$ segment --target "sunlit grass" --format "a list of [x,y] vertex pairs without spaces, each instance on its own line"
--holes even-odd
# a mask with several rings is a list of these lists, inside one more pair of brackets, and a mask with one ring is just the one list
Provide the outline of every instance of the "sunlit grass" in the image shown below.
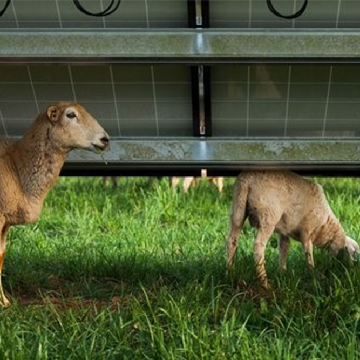
[[[294,242],[289,257],[288,270],[284,273],[279,270],[275,236],[267,248],[267,269],[274,293],[266,293],[258,286],[252,256],[253,230],[246,224],[240,243],[234,276],[230,279],[225,270],[225,241],[228,229],[228,211],[231,201],[233,179],[227,180],[223,196],[205,181],[188,194],[170,188],[166,179],[149,183],[147,179],[121,179],[118,189],[103,188],[101,178],[62,178],[47,199],[41,218],[37,223],[12,229],[9,239],[9,248],[4,267],[4,285],[13,302],[13,308],[0,311],[0,359],[247,359],[354,359],[359,357],[360,267],[342,263],[319,250],[315,252],[316,271],[309,275],[300,246]],[[356,239],[360,239],[359,209],[360,181],[353,179],[317,179],[324,187],[330,203],[349,235]]]

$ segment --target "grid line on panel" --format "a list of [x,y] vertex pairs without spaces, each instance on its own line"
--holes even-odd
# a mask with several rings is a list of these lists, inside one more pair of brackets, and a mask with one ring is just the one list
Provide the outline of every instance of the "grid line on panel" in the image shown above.
[[[25,21],[28,23],[48,23],[51,21],[38,19],[36,20],[31,20],[29,19]],[[310,20],[306,20],[306,23],[328,23],[332,21],[328,20],[312,20],[308,19]],[[125,20],[121,20],[122,23],[128,23],[141,22],[139,21],[129,20],[123,19]],[[76,19],[76,23],[88,23],[89,21],[90,20]],[[279,20],[266,19],[266,23],[279,23]],[[170,21],[158,19],[155,21],[158,23],[167,23]],[[265,21],[263,20],[256,20],[252,19],[251,23],[262,23]],[[63,24],[70,23],[74,23],[74,20],[62,20]],[[223,19],[225,20],[221,20],[221,22],[226,23],[232,23],[235,21]],[[118,23],[119,21],[117,20],[106,20],[107,23]],[[341,22],[348,23],[354,23],[354,20],[347,20],[345,19]],[[183,21],[176,20],[172,20],[172,23],[183,23]],[[286,27],[281,27],[281,29],[286,29]]]
[[110,72],[110,76],[112,89],[114,101],[115,110],[117,121],[119,136],[121,136],[121,131],[119,115],[118,102],[117,104],[116,92],[113,75],[113,69],[111,64],[109,67]]
[[[252,19],[251,22],[253,24],[260,24],[265,22],[268,23],[276,23],[280,24],[282,23],[278,20],[270,19],[266,19],[266,21],[262,20],[260,20]],[[313,23],[325,24],[328,23],[334,23],[330,20],[312,20],[311,19],[304,21],[304,20],[300,22]],[[230,23],[228,24],[235,23],[233,22],[235,21],[231,20],[222,19],[221,22],[224,23]],[[354,20],[342,20],[343,23],[354,23]],[[287,29],[288,27],[281,26],[280,29]],[[166,22],[160,20],[157,22]]]
[[327,93],[327,97],[325,107],[324,117],[323,121],[322,136],[323,138],[325,135],[326,122],[327,118],[328,110],[330,94],[332,77],[333,66],[332,65],[330,66],[329,77],[328,88]]
[[291,73],[292,67],[293,66],[289,65],[288,70],[288,80],[287,93],[286,108],[286,112],[284,128],[284,137],[288,136],[287,135],[288,122],[289,112],[289,106],[291,82]]
[[249,0],[249,10],[248,23],[248,27],[251,28],[252,26],[252,0]]
[[[239,84],[246,85],[248,81],[213,81],[213,84],[227,85],[230,84],[236,85]],[[314,82],[302,82],[300,81],[292,82],[298,85],[326,85],[328,84],[328,80],[320,82],[312,81]],[[257,85],[268,84],[283,85],[287,85],[287,82],[281,82],[275,81],[277,82],[266,81],[262,82],[258,81],[253,81],[252,84]],[[335,85],[360,85],[360,82],[341,82],[333,81],[332,84]],[[173,82],[176,84],[186,84],[186,82]],[[165,84],[167,83],[165,82],[160,82]],[[13,85],[16,82],[12,82]],[[123,84],[128,84],[126,83],[120,83]],[[138,83],[141,84],[146,84],[144,83]],[[2,84],[6,84],[8,83],[4,83]],[[172,85],[172,82],[168,82],[171,83]],[[159,81],[158,84],[160,83]]]
[[[157,81],[158,86],[159,85],[188,85],[190,81]],[[141,82],[130,82],[114,81],[114,84],[123,85],[147,85],[151,83],[147,81]],[[13,82],[1,82],[2,85],[27,85],[28,83],[29,82],[21,81],[15,81]],[[90,83],[97,85],[111,85],[111,82],[106,81],[100,82],[102,81],[95,81]],[[51,83],[55,85],[66,85],[70,83],[63,81],[62,81],[52,81]],[[34,84],[45,85],[49,84],[49,82],[45,81],[34,81]],[[81,85],[88,85],[88,82],[78,81],[76,81],[76,84]],[[344,83],[344,85],[349,84],[349,85],[353,84],[355,85],[360,83]],[[230,82],[228,83],[233,83],[235,84],[238,82]],[[227,82],[223,82],[225,84],[227,84]],[[221,82],[215,82],[217,83],[221,83]],[[313,84],[317,84],[315,83],[310,83]],[[339,84],[343,84],[341,83],[336,83]]]
[[[38,19],[36,20],[26,20],[27,23],[49,23],[50,21]],[[138,23],[142,21],[129,20],[123,19],[122,21],[121,19],[121,23]],[[76,23],[89,23],[89,20],[86,20],[78,19],[77,18]],[[65,24],[70,23],[74,23],[75,21],[73,20],[64,20],[63,18],[62,23]],[[110,20],[106,19],[106,23],[118,23],[119,21],[117,20]],[[164,20],[159,19],[155,21],[158,23],[167,23],[170,21],[165,20]],[[183,24],[183,21],[176,20],[173,20],[170,22],[175,23]],[[5,21],[8,23],[11,21]],[[325,22],[329,22],[327,21],[322,21]],[[352,22],[354,21],[350,21],[348,22]],[[95,28],[93,29],[97,29],[99,28]],[[74,28],[76,27],[71,27]]]
[[[122,120],[126,122],[129,121],[129,122],[136,121],[141,121],[145,122],[149,120],[149,118],[148,117],[144,118],[140,117],[134,118],[123,117]],[[186,117],[185,117],[165,117],[161,120],[181,121],[186,121],[190,119]],[[15,117],[13,118],[7,118],[9,119],[17,121],[21,121],[28,120],[30,119],[28,117],[24,118],[25,117],[19,118]],[[101,120],[106,122],[110,121],[112,122],[118,120],[114,118],[101,118]],[[222,118],[218,118],[221,120],[222,120]],[[223,119],[226,120],[230,120],[228,119]],[[353,120],[357,120],[359,119],[355,119]],[[260,120],[262,119],[257,119]]]
[[248,65],[247,68],[247,92],[246,111],[246,137],[250,136],[249,135],[249,128],[250,110],[250,65]]
[[343,0],[338,0],[337,14],[336,17],[336,28],[338,28],[339,22],[340,12],[342,1]]
[[[254,85],[268,85],[266,84],[273,85],[287,85],[287,81],[252,81],[253,86]],[[248,81],[213,81],[213,84],[227,85],[229,84],[238,85],[236,84],[242,85],[246,85]],[[296,84],[311,85],[319,84],[320,85],[328,84],[328,81],[318,82],[315,81],[311,82],[304,82],[296,81]],[[348,82],[350,83],[342,82],[334,82],[334,84],[345,85],[353,85],[360,84],[360,82],[356,83],[357,82]]]
[[4,119],[2,113],[1,108],[0,110],[0,118],[4,132],[5,136],[8,137],[8,133],[6,128]]
[[[129,104],[134,103],[132,104],[145,103],[152,104],[154,100],[133,99],[135,100],[119,100],[118,103]],[[249,102],[246,100],[230,100],[216,99],[211,102],[221,104],[223,103],[246,104]],[[284,100],[268,100],[261,99],[257,100],[250,100],[249,103],[265,103],[272,104],[276,103],[281,104],[287,102]],[[302,100],[294,100],[288,101],[292,104],[301,104],[305,102],[309,104],[324,104],[324,100],[313,101],[300,99]],[[158,101],[165,104],[168,103],[170,104],[175,103],[191,103],[190,99],[171,99],[165,100]],[[95,104],[113,104],[113,100],[103,100],[83,99],[82,102],[91,102]],[[29,104],[35,102],[32,100],[15,100],[7,99],[6,101],[0,100],[0,103],[16,103],[20,104],[25,103]],[[359,104],[359,100],[332,100],[331,103],[334,104]],[[55,98],[51,100],[45,100],[55,102],[60,100]],[[42,99],[41,102],[45,102]]]
[[[270,99],[257,99],[255,100],[249,100],[250,104],[255,103],[255,104],[261,102],[259,103],[276,104],[281,104],[286,103],[284,99],[277,100],[273,99],[269,100]],[[298,103],[301,104],[305,102],[311,104],[324,104],[324,100],[315,100],[301,99],[299,100],[291,100],[290,103],[294,104]],[[232,104],[230,103],[246,104],[247,100],[233,100],[217,99],[213,99],[212,103],[227,103]],[[331,103],[334,104],[359,104],[359,100],[332,100]],[[122,101],[125,102],[127,101]]]
[[[253,121],[266,123],[268,121],[278,121],[279,117],[263,118],[254,117],[250,119]],[[235,125],[239,118],[237,117],[216,117],[216,121],[232,121]],[[134,118],[123,117],[121,121],[143,121],[145,122],[149,120],[149,118],[138,117]],[[189,120],[189,117],[163,117],[162,120],[181,121]],[[297,118],[296,121],[306,121],[310,122],[323,120],[323,118],[315,118],[310,120],[307,118]],[[28,117],[13,117],[9,118],[6,118],[17,121],[21,121],[28,120]],[[352,122],[354,123],[359,122],[359,118],[345,118],[346,122]],[[102,121],[115,121],[118,119],[112,118],[101,118]],[[341,118],[332,118],[332,121],[340,120],[341,121],[345,119]]]
[[29,66],[25,66],[27,67],[27,70],[29,77],[31,87],[34,99],[37,109],[37,112],[40,113],[40,108],[39,106],[37,97],[33,81],[32,82],[32,77],[30,68]]
[[[153,104],[155,100],[136,99],[132,99],[134,100],[120,100],[116,103],[123,104],[140,104],[138,103],[147,104]],[[191,103],[191,99],[171,99],[167,100],[164,100],[158,101],[165,104],[167,103],[172,104],[180,103],[178,104],[185,103]],[[94,104],[113,104],[113,100],[96,100],[83,98],[82,102],[90,102]],[[32,103],[35,101],[31,100],[13,100],[7,99],[6,101],[0,100],[0,104],[3,103],[20,103],[18,104],[27,103]],[[59,102],[59,99],[49,99],[45,101]],[[341,101],[339,102],[343,103],[345,102]]]
[[[103,26],[104,30],[106,27],[106,17],[104,16],[102,18]],[[104,9],[104,7],[103,0],[100,0],[100,8],[102,12]]]
[[[268,121],[278,121],[279,119],[279,117],[270,117],[264,118],[252,117],[251,120],[261,122],[261,121],[265,123]],[[235,124],[238,119],[238,117],[216,117],[216,120],[228,121],[232,121]],[[319,120],[319,121],[324,119],[322,118],[314,118],[310,120],[307,118],[296,118],[296,121],[306,121],[311,122]],[[357,118],[346,118],[346,121],[359,121],[359,119]],[[332,118],[332,120],[343,120],[343,118]]]
[[63,28],[63,26],[61,14],[58,2],[58,0],[55,0],[55,4],[56,6],[57,12],[59,23],[60,28]]
[[[294,0],[293,7],[293,13],[295,13],[297,8],[296,7],[297,5],[296,0]],[[293,20],[292,18],[292,28],[295,28],[295,19],[296,21],[295,17]]]
[[11,2],[11,4],[13,12],[16,25],[17,28],[19,28],[19,23],[16,10],[14,3],[15,2]]
[[[38,19],[36,20],[31,20],[29,19],[25,21],[28,23],[48,23],[52,21]],[[128,20],[124,19],[120,21],[123,23],[139,23],[142,21]],[[76,24],[77,23],[89,23],[89,20],[77,19],[76,20]],[[120,20],[115,20],[107,19],[106,22],[111,23],[118,23],[119,21]],[[166,20],[157,19],[156,22],[159,23],[167,23],[170,21]],[[74,23],[75,21],[75,20],[62,20],[63,23]],[[177,20],[176,19],[171,21],[173,23],[183,23],[183,21]],[[327,21],[322,21],[325,22],[329,22]],[[5,22],[9,22],[11,21],[7,21]]]
[[72,90],[74,102],[77,102],[76,91],[75,93],[75,88],[73,80],[72,72],[71,67],[70,65],[66,66],[68,67],[69,76]]
[[144,2],[145,6],[146,20],[146,27],[149,28],[150,28],[149,14],[148,9],[148,0],[145,0]]
[[156,93],[155,80],[154,71],[154,67],[152,64],[151,68],[152,86],[153,99],[154,107],[154,113],[155,117],[156,125],[157,136],[159,136],[159,124],[158,115],[157,102]]

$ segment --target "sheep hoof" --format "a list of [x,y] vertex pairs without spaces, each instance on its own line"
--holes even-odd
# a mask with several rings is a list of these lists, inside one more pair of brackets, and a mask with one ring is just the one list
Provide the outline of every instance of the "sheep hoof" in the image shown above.
[[268,281],[269,280],[263,280],[261,284],[263,288],[264,289],[268,291],[272,291],[272,288]]
[[9,308],[11,305],[10,301],[6,298],[3,298],[0,304],[1,307],[5,308]]

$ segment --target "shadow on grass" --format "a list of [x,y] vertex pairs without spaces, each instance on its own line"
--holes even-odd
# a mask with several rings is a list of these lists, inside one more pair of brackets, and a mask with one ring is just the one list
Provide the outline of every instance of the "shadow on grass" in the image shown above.
[[[72,304],[72,299],[77,298],[86,303],[93,300],[102,302],[106,299],[122,299],[122,304],[141,298],[147,293],[155,298],[164,291],[176,298],[197,297],[200,302],[208,304],[210,298],[223,294],[229,299],[235,296],[240,302],[247,299],[259,307],[263,299],[274,299],[278,302],[294,301],[301,304],[307,302],[315,297],[325,298],[334,295],[335,288],[339,297],[355,292],[359,285],[360,273],[358,268],[322,254],[318,254],[315,259],[317,263],[314,273],[310,273],[306,267],[302,254],[294,253],[289,262],[287,271],[280,271],[277,266],[277,257],[271,255],[267,265],[267,272],[274,291],[267,291],[262,289],[257,279],[252,253],[241,255],[232,274],[227,274],[224,258],[219,254],[197,259],[171,259],[143,254],[118,258],[100,258],[90,263],[78,261],[74,259],[34,259],[30,264],[29,259],[23,259],[22,266],[18,266],[10,260],[5,272],[4,286],[19,303],[28,304],[37,303],[49,298],[56,302],[66,298]],[[345,298],[339,302],[346,303]]]

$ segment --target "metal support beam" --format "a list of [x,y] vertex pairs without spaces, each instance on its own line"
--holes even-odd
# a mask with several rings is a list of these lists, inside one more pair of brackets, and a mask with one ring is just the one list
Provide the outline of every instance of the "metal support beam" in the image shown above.
[[110,31],[92,31],[0,31],[0,63],[34,63],[43,62],[47,63],[62,62],[72,63],[77,62],[107,62],[114,63],[118,62],[169,63],[205,64],[234,62],[360,62],[360,32],[352,30],[280,30],[255,30],[251,31],[217,30],[200,29],[188,30],[164,30],[152,31],[132,30]]
[[208,169],[208,174],[237,174],[241,169],[250,168],[286,168],[316,173],[340,171],[347,171],[354,174],[359,172],[360,158],[360,140],[328,139],[307,140],[287,139],[232,139],[226,140],[213,138],[205,140],[201,139],[145,139],[112,139],[111,150],[104,154],[104,159],[99,155],[84,151],[73,151],[68,158],[65,169],[68,173],[72,172],[78,174],[87,169],[110,174],[122,173],[131,174],[161,173],[166,174],[200,175],[201,169]]
[[192,96],[193,120],[193,135],[197,137],[208,137],[212,136],[211,107],[211,82],[210,78],[211,68],[208,66],[204,66],[200,65],[191,67]]
[[[209,66],[200,65],[196,66],[192,66],[191,69],[192,97],[193,121],[193,135],[197,137],[207,137],[212,135],[211,118],[211,92],[210,94],[211,86],[210,77],[211,69]],[[209,27],[209,0],[188,0],[188,4],[189,26],[199,30]],[[202,37],[198,37],[199,45],[201,47]]]

